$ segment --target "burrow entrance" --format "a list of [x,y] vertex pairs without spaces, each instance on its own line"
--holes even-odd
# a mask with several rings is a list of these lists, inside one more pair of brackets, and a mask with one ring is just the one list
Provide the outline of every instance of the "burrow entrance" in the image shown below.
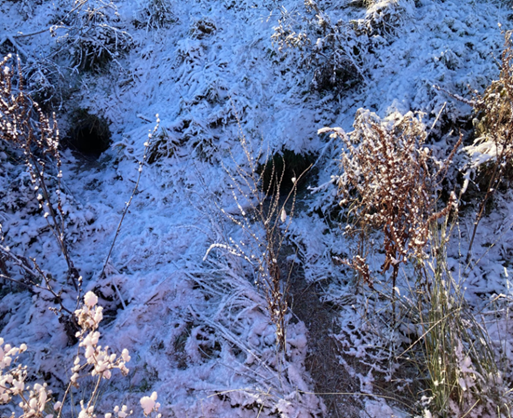
[[71,128],[68,133],[65,143],[71,149],[81,154],[86,157],[98,158],[101,154],[109,148],[111,141],[111,133],[109,127],[109,122],[104,118],[90,113],[84,109],[80,109],[73,114],[71,118]]

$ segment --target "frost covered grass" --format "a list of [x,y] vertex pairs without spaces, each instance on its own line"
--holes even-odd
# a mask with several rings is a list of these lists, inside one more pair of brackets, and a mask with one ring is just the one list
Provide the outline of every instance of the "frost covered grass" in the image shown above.
[[[464,283],[452,281],[462,262],[458,247],[467,245],[473,220],[460,214],[453,232],[462,236],[447,245],[447,256],[441,261],[429,250],[432,239],[426,222],[449,206],[430,194],[439,192],[446,182],[431,188],[429,176],[441,168],[459,138],[448,134],[472,116],[470,107],[462,102],[451,102],[433,83],[454,95],[465,96],[469,88],[483,92],[500,73],[490,53],[500,56],[503,41],[496,21],[507,22],[509,11],[498,3],[466,0],[376,1],[229,0],[211,1],[116,0],[0,2],[0,54],[20,55],[26,93],[45,101],[44,113],[56,106],[61,133],[74,131],[72,112],[79,107],[110,122],[112,146],[90,161],[59,147],[60,170],[54,157],[47,155],[46,172],[49,194],[85,291],[94,291],[104,318],[100,352],[109,346],[108,355],[131,350],[130,372],[126,381],[111,368],[112,378],[101,380],[93,411],[107,413],[126,396],[134,407],[143,395],[143,410],[151,410],[158,399],[162,416],[317,417],[329,414],[316,394],[306,358],[313,358],[309,317],[301,322],[285,302],[286,277],[275,245],[283,239],[296,246],[286,263],[300,264],[302,286],[318,289],[331,314],[317,333],[320,345],[332,335],[340,350],[330,364],[346,366],[351,390],[342,389],[357,415],[384,417],[401,414],[378,399],[380,385],[390,385],[394,397],[421,398],[414,386],[423,386],[432,403],[423,409],[439,414],[486,415],[489,402],[502,405],[485,376],[486,348],[476,342],[488,334],[492,351],[502,350],[506,383],[511,381],[511,343],[509,269],[513,250],[511,198],[499,188],[483,217],[474,239],[475,268],[468,267]],[[0,217],[5,251],[0,255],[0,335],[16,347],[29,346],[19,359],[32,371],[29,378],[63,395],[71,373],[64,367],[80,349],[80,365],[86,364],[84,349],[61,318],[47,309],[55,307],[73,319],[79,297],[66,278],[69,269],[45,212],[45,200],[39,201],[21,150],[16,152],[1,136],[0,141]],[[366,184],[387,202],[397,232],[371,208],[377,232],[368,233],[370,252],[365,262],[373,290],[339,263],[356,255],[358,236],[342,235],[347,220],[339,216],[340,140],[315,134],[322,126],[339,126],[350,140],[355,117],[359,132],[368,134],[368,149],[402,144],[392,159],[401,162],[387,172],[397,191],[377,181]],[[278,199],[258,197],[260,180],[240,144],[239,123],[246,136],[248,150],[289,151],[297,155],[315,155],[318,177],[310,179],[316,194],[297,193],[294,214]],[[88,414],[89,394],[94,392],[98,376],[85,377],[63,408]],[[480,332],[460,327],[483,310],[492,321]],[[424,274],[404,259],[415,255],[425,242]],[[160,113],[160,126],[148,148],[144,146],[154,113]],[[417,360],[418,368],[399,383],[406,355]],[[417,114],[422,111],[427,125],[441,116],[427,138]],[[447,170],[447,184],[457,184],[456,169]],[[392,123],[393,115],[408,115],[402,126]],[[438,371],[436,359],[443,349],[449,351]],[[203,260],[213,242],[229,251],[213,251]],[[501,303],[498,311],[487,304],[490,298]],[[407,409],[409,414],[422,413],[422,407]],[[266,162],[254,152],[255,165]],[[380,165],[377,157],[365,173]],[[380,244],[389,243],[389,257]],[[358,219],[356,200],[352,220]],[[113,415],[129,413],[120,407]],[[362,392],[369,401],[358,403]],[[276,342],[283,336],[280,354]]]

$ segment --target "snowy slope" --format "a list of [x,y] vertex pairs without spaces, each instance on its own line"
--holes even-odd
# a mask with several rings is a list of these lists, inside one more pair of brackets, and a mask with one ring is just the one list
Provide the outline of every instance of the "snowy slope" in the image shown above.
[[[10,40],[16,40],[22,61],[55,76],[49,81],[69,86],[65,99],[54,104],[63,132],[71,126],[69,115],[76,106],[109,119],[113,145],[96,161],[84,161],[70,151],[63,152],[64,209],[74,262],[83,277],[83,291],[94,290],[105,308],[104,343],[119,351],[126,347],[132,355],[129,379],[119,377],[105,384],[97,409],[102,414],[117,402],[136,404],[141,396],[158,391],[164,417],[272,416],[297,417],[323,416],[326,410],[304,365],[308,347],[308,329],[290,313],[287,317],[288,356],[276,352],[274,329],[250,267],[241,259],[217,250],[204,257],[211,244],[243,240],[245,235],[219,211],[235,207],[226,169],[246,161],[239,139],[240,128],[253,148],[271,152],[284,149],[317,155],[318,176],[308,178],[312,187],[321,186],[316,194],[305,197],[304,208],[333,209],[336,198],[331,176],[338,174],[339,144],[316,134],[324,126],[339,126],[350,131],[356,111],[363,106],[383,117],[393,112],[423,111],[429,124],[447,101],[443,122],[454,127],[472,113],[470,107],[433,88],[435,84],[454,94],[469,97],[468,87],[482,91],[499,73],[496,61],[504,41],[497,23],[508,29],[510,11],[502,2],[383,0],[366,9],[352,2],[318,1],[319,15],[307,1],[192,1],[170,2],[172,17],[158,29],[144,26],[146,1],[116,1],[119,17],[115,26],[130,33],[132,47],[96,73],[72,67],[66,25],[56,29],[53,38],[49,30],[72,6],[70,1],[0,1],[0,52],[13,50]],[[56,386],[65,381],[75,348],[69,345],[62,325],[48,307],[56,304],[43,290],[32,294],[22,288],[3,285],[0,305],[2,338],[14,344],[25,342],[29,347],[28,359],[38,377],[47,375]],[[66,264],[46,223],[33,200],[24,167],[0,154],[0,223],[10,250],[33,257],[63,285],[65,305],[74,310],[76,294],[64,283]],[[302,209],[290,227],[308,281],[323,283],[327,299],[340,305],[339,323],[357,321],[349,303],[352,285],[332,255],[347,255],[349,246],[339,227],[325,221],[316,211]],[[471,294],[505,293],[503,261],[510,255],[511,222],[506,222],[504,244],[490,252],[468,279]],[[316,71],[338,54],[353,63],[357,75],[347,88],[315,89]],[[120,231],[104,276],[100,275],[124,207],[132,193],[149,132],[158,113],[161,123],[149,146],[151,164],[144,164],[141,181]],[[510,213],[510,196],[502,197],[497,212],[483,223],[478,241],[486,244],[487,237]],[[272,37],[281,24],[308,40],[302,48],[279,48],[280,36]],[[389,408],[368,402],[367,413],[384,417]],[[372,391],[372,379],[360,377],[361,391]],[[63,74],[52,73],[51,59]],[[337,27],[332,41],[327,27]],[[445,151],[445,137],[436,145]],[[13,37],[40,31],[36,36]]]

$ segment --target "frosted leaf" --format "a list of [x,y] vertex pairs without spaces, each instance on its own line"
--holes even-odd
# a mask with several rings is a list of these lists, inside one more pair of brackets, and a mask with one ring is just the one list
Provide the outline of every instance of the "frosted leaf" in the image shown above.
[[84,301],[85,305],[89,307],[93,307],[97,304],[98,300],[98,298],[92,291],[88,291],[84,297]]
[[129,355],[129,352],[126,348],[122,350],[121,356],[124,362],[129,362],[131,358]]
[[154,407],[155,403],[155,401],[149,397],[148,396],[144,396],[146,397],[141,398],[140,403],[145,415],[149,415],[152,411]]
[[157,398],[157,392],[154,391],[150,397],[146,396],[142,398],[141,398],[140,402],[143,409],[145,415],[149,415],[152,411],[157,410],[160,406],[160,404],[156,402]]
[[23,392],[24,388],[24,382],[22,381],[14,380],[12,383],[13,390],[13,394],[18,394]]

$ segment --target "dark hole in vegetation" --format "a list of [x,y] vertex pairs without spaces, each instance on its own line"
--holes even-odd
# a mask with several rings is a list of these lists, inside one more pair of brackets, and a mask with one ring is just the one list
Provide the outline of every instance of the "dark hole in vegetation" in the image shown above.
[[314,71],[314,75],[311,84],[311,90],[313,91],[322,92],[333,91],[338,94],[351,89],[358,84],[361,78],[356,69],[351,63],[345,63],[345,65],[339,65],[329,62],[322,65]]
[[103,152],[109,148],[111,140],[111,134],[108,121],[104,118],[91,114],[86,110],[80,109],[72,116],[71,125],[72,127],[68,133],[66,144],[69,148],[82,154],[88,157],[99,157]]
[[0,55],[2,58],[10,53],[14,55],[18,52],[16,48],[9,39],[5,38],[0,44]]
[[192,37],[198,39],[202,39],[213,34],[217,29],[214,23],[206,19],[202,19],[194,23],[191,29],[191,33]]
[[463,144],[468,145],[472,144],[474,139],[473,130],[474,130],[473,123],[473,119],[471,115],[465,115],[455,118],[450,117],[447,113],[443,113],[434,128],[429,134],[426,140],[426,144],[430,144],[446,140],[448,135],[458,139],[459,133],[463,134]]
[[306,177],[312,174],[310,167],[314,163],[315,159],[313,154],[298,154],[289,150],[283,150],[282,152],[276,153],[264,164],[259,167],[259,172],[262,179],[262,186],[264,191],[269,191],[272,195],[278,191],[283,192],[290,191],[294,183],[292,179],[298,179],[301,175],[301,179],[297,183],[298,188],[305,184]]

